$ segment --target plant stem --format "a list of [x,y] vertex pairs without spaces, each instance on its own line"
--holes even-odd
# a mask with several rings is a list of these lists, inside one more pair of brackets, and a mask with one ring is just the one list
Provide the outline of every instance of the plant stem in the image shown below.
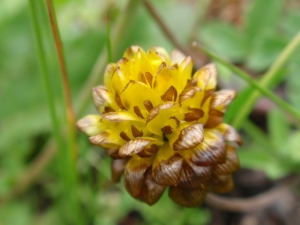
[[108,63],[111,63],[112,61],[112,50],[111,46],[110,31],[110,24],[109,17],[107,14],[106,19],[106,43],[108,55]]
[[[297,110],[275,95],[275,94],[265,87],[267,85],[263,82],[259,83],[251,78],[248,74],[237,67],[231,64],[225,60],[221,58],[203,46],[195,43],[192,45],[195,46],[215,60],[222,64],[228,68],[244,80],[250,85],[256,89],[252,93],[251,97],[245,102],[243,106],[239,112],[235,117],[234,122],[233,120],[232,125],[238,129],[241,127],[243,122],[248,115],[251,111],[256,100],[258,96],[259,98],[259,93],[260,92],[266,96],[275,103],[283,109],[288,112],[292,115],[298,120],[300,121],[300,114]],[[277,73],[279,68],[280,67],[277,67]],[[273,74],[275,74],[274,71]],[[260,91],[258,92],[256,90]]]
[[72,101],[70,88],[66,66],[63,49],[60,35],[56,19],[55,10],[52,3],[52,0],[46,0],[48,13],[50,22],[55,45],[61,73],[61,77],[63,86],[65,102],[65,107],[67,119],[68,131],[70,150],[73,154],[73,157],[76,158],[77,156],[76,138],[75,119],[74,112],[72,106]]
[[[264,87],[269,87],[273,79],[281,68],[284,66],[287,61],[292,55],[300,45],[300,33],[299,31],[290,43],[289,43],[269,69],[265,74],[260,81],[261,86]],[[233,126],[235,126],[239,128],[245,119],[250,113],[255,103],[260,96],[260,93],[256,90],[254,90],[250,95],[247,100],[245,104],[241,109],[235,118],[233,122]],[[300,121],[299,114],[296,110],[289,105],[285,104],[287,108],[282,108],[289,112],[299,121]],[[284,101],[281,102],[285,103]]]
[[45,88],[47,101],[50,113],[51,119],[54,135],[59,151],[61,151],[64,147],[63,140],[60,131],[61,130],[60,125],[58,118],[56,114],[55,105],[53,95],[53,91],[51,85],[50,77],[45,57],[45,53],[42,42],[41,33],[40,29],[38,25],[37,12],[36,3],[35,5],[34,0],[28,0],[29,4],[31,20],[32,25],[33,29],[37,52],[39,64],[41,69],[41,74],[43,82]]

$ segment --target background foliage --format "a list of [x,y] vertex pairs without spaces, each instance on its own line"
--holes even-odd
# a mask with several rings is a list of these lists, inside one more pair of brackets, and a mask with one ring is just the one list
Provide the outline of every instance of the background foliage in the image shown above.
[[[77,176],[68,188],[76,190],[76,200],[66,197],[66,185],[70,179],[61,173],[60,165],[64,164],[59,155],[48,151],[52,159],[45,168],[36,166],[47,156],[39,157],[51,147],[53,135],[45,91],[40,73],[28,2],[20,0],[0,0],[0,184],[0,225],[79,224],[207,224],[211,219],[210,209],[206,208],[199,209],[184,209],[174,204],[165,195],[156,206],[150,207],[134,200],[127,194],[123,187],[110,183],[110,161],[99,148],[91,146],[84,135],[78,134],[79,154],[75,169]],[[250,74],[253,79],[259,80],[277,58],[299,30],[300,18],[300,3],[295,0],[216,1],[212,0],[198,1],[151,1],[178,40],[187,46],[195,39],[219,55]],[[111,31],[117,26],[127,4],[127,0],[76,0],[55,0],[54,3],[64,48],[74,106],[77,111],[82,107],[82,91],[89,95],[89,90],[82,89],[89,78],[99,55],[106,51],[106,13],[109,17]],[[245,168],[262,170],[270,179],[277,179],[292,173],[299,173],[300,155],[300,141],[299,122],[280,108],[265,98],[261,98],[251,109],[252,115],[240,124],[245,144],[239,151],[241,165]],[[130,23],[124,24],[122,35],[117,38],[118,42],[112,42],[113,61],[118,60],[127,47],[134,44],[147,49],[154,45],[160,45],[170,51],[175,47],[164,35],[141,1],[128,17]],[[40,25],[43,43],[57,114],[64,132],[66,127],[59,67],[45,6],[42,1],[35,1],[37,17]],[[298,49],[263,88],[270,88],[299,112],[300,108],[299,94],[300,86],[300,52]],[[217,62],[219,72],[220,87],[236,89],[241,93],[225,117],[228,122],[232,122],[254,89],[238,77],[227,67]],[[81,113],[91,113],[95,111],[90,98]],[[204,63],[211,61],[206,55],[202,54]],[[97,76],[100,84],[103,70]],[[71,208],[70,203],[79,205]],[[101,62],[107,63],[105,56]]]

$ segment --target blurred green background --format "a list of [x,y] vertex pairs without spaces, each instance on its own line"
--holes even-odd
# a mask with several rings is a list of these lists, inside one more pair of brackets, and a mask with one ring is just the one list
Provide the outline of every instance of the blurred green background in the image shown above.
[[[91,146],[84,135],[78,134],[79,146],[79,155],[76,167],[79,210],[74,212],[68,205],[63,189],[64,182],[58,168],[59,160],[53,151],[48,151],[48,155],[42,155],[49,147],[53,135],[45,91],[40,73],[28,2],[21,0],[0,0],[0,7],[0,225],[29,225],[75,224],[73,218],[79,218],[78,224],[104,225],[119,224],[209,224],[211,220],[211,212],[209,208],[195,209],[185,209],[176,205],[165,194],[159,203],[151,207],[138,202],[130,197],[121,185],[115,185],[110,180],[110,161],[99,148]],[[189,0],[159,1],[151,1],[179,42],[188,47],[192,41],[196,40],[247,72],[255,79],[260,79],[300,29],[300,2],[295,0],[207,0],[203,1]],[[73,101],[76,110],[81,106],[80,97],[84,84],[88,79],[99,55],[106,49],[106,17],[108,13],[112,35],[123,14],[128,0],[55,0],[54,3],[64,49]],[[271,179],[277,179],[286,175],[299,172],[300,158],[300,141],[299,122],[289,116],[265,98],[261,98],[253,108],[251,116],[242,130],[245,145],[239,151],[241,166],[245,168],[261,170]],[[112,42],[113,60],[118,60],[127,47],[134,44],[147,49],[154,45],[162,46],[170,52],[175,46],[164,35],[141,1],[128,16],[130,22],[123,25],[123,31],[117,43]],[[59,67],[44,2],[36,1],[38,16],[52,86],[54,90],[53,95],[60,121],[64,124],[64,114]],[[299,91],[300,87],[300,53],[299,48],[268,86],[278,95],[300,111]],[[246,101],[251,88],[223,65],[218,63],[220,87],[238,90],[241,94],[226,116],[228,122],[232,121],[237,113],[236,107],[242,107],[241,102]],[[90,97],[83,114],[95,112]],[[202,63],[212,61],[203,54]],[[46,159],[50,162],[44,166],[38,165]],[[103,71],[98,74],[100,84]]]

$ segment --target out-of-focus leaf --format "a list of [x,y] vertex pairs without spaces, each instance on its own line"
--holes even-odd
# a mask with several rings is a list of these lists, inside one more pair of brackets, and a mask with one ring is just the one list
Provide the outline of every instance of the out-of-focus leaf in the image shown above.
[[271,110],[268,115],[268,129],[270,140],[273,145],[273,146],[277,147],[281,146],[285,146],[285,144],[288,140],[287,141],[289,134],[289,127],[288,122],[286,118],[280,110],[276,109],[272,110]]
[[218,53],[222,56],[228,58],[232,61],[239,62],[243,62],[246,56],[247,46],[246,39],[244,33],[240,30],[232,25],[220,22],[214,22],[206,24],[200,31],[200,40],[204,42],[206,46],[207,46],[214,51]]
[[9,204],[8,204],[0,210],[0,220],[1,224],[6,225],[12,224],[13,225],[32,225],[32,219],[33,221],[32,214],[32,210],[27,201],[22,203],[20,202],[13,202]]
[[300,172],[300,135],[300,131],[298,131],[290,133],[290,135],[287,141],[287,143],[282,143],[282,147],[283,147],[285,151],[287,156],[294,165],[295,169],[296,172]]
[[285,164],[280,162],[280,161],[275,159],[275,157],[271,155],[271,151],[270,151],[254,146],[246,148],[244,148],[240,149],[239,152],[240,164],[245,168],[260,170],[264,171],[271,179],[277,179],[283,176],[288,173],[289,170],[285,167]]
[[249,10],[246,16],[246,31],[248,46],[250,50],[253,46],[254,42],[266,33],[268,33],[274,29],[279,19],[281,7],[283,1],[281,0],[255,0],[250,2],[250,5]]
[[273,34],[266,36],[260,35],[260,38],[256,40],[255,44],[252,47],[249,56],[248,54],[246,65],[253,71],[263,71],[267,69],[267,68],[271,66],[272,62],[274,62],[278,56],[287,44],[288,42],[285,37],[275,36]]
[[299,15],[299,13],[300,7],[298,4],[298,7],[294,7],[289,9],[285,9],[287,10],[280,20],[280,29],[282,29],[282,33],[283,33],[288,36],[289,39],[293,38],[299,30],[300,13]]
[[298,57],[295,57],[293,61],[289,66],[289,75],[287,78],[287,87],[286,85],[287,90],[286,94],[289,101],[292,105],[300,111],[300,101],[299,97],[300,83],[300,78],[299,80],[300,74],[300,61]]

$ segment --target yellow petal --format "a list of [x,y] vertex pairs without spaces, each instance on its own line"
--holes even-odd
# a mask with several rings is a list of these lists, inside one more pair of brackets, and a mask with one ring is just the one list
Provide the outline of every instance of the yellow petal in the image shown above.
[[117,67],[117,64],[113,63],[111,63],[107,65],[104,73],[104,83],[107,88],[109,88],[111,85],[112,80],[111,79]]
[[157,56],[158,55],[161,59],[162,61],[166,62],[167,65],[171,65],[172,63],[170,57],[168,53],[164,48],[157,46],[153,46],[153,47],[149,49],[149,55],[151,51],[152,52],[155,52]]
[[132,46],[131,46],[128,48],[126,50],[123,56],[123,57],[128,59],[129,60],[133,58],[136,54],[138,51],[139,50],[143,51],[143,49],[141,49],[141,47],[134,45]]
[[92,136],[97,134],[105,130],[106,128],[106,126],[102,123],[101,122],[101,116],[97,115],[88,115],[81,119],[76,123],[77,128],[82,132],[89,136]]
[[155,107],[151,110],[150,111],[147,117],[147,124],[146,126],[149,131],[153,133],[158,135],[162,135],[162,128],[168,125],[172,126],[173,128],[177,127],[176,120],[172,119],[172,117],[176,117],[178,120],[177,116],[180,116],[181,111],[178,103],[170,102],[165,102]]
[[154,107],[155,106],[158,105],[161,101],[159,96],[148,86],[143,83],[135,81],[131,81],[126,87],[122,93],[121,92],[121,97],[124,104],[129,112],[136,114],[135,110],[134,112],[134,107],[138,107],[141,112],[142,115],[146,118],[148,111],[144,104],[145,101],[150,101]]
[[127,190],[133,197],[137,198],[140,196],[145,179],[145,173],[147,169],[147,168],[151,166],[152,160],[151,158],[141,158],[135,155],[128,162],[125,168],[124,176],[125,178],[125,186]]
[[200,189],[187,189],[179,187],[171,187],[169,191],[169,195],[172,200],[178,204],[185,207],[197,207],[201,206],[204,200],[207,192]]
[[138,198],[140,200],[147,203],[147,204],[152,205],[158,201],[162,195],[166,188],[167,187],[156,183],[153,179],[151,175],[151,169],[149,168],[146,172],[145,177],[144,184],[142,187],[142,189],[140,194]]
[[172,86],[177,90],[180,85],[179,84],[179,75],[178,71],[175,67],[167,66],[167,65],[164,61],[160,66],[155,77],[154,78],[154,83],[153,88],[159,97],[160,96],[161,96]]
[[187,83],[187,80],[190,79],[191,79],[191,77],[193,66],[193,61],[191,57],[189,56],[185,58],[179,65],[178,72],[179,70],[179,78],[178,91],[182,91]]
[[182,154],[185,159],[190,161],[199,166],[211,166],[218,163],[223,163],[226,159],[226,155],[225,142],[222,136],[218,131],[214,130],[210,130],[206,129],[208,130],[204,130],[204,141],[194,149],[186,151],[183,151]]
[[152,169],[152,176],[154,180],[158,183],[162,185],[169,186],[175,186],[178,184],[181,172],[182,160],[182,158],[180,154],[174,152],[168,144],[167,143],[160,147],[155,158],[153,162]]
[[203,130],[203,126],[201,123],[193,122],[191,123],[186,123],[179,127],[173,134],[169,136],[169,142],[175,151],[188,150],[194,148],[200,144],[203,140],[204,136]]

